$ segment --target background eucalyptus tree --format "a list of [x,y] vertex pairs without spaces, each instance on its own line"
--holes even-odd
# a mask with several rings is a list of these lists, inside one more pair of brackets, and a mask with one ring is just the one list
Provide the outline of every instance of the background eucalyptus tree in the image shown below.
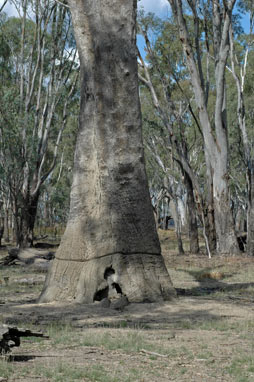
[[[239,231],[248,231],[248,253],[253,255],[253,128],[253,3],[247,0],[237,1],[237,9],[233,1],[171,1],[174,12],[164,21],[141,12],[139,19],[139,32],[144,37],[145,53],[138,57],[140,86],[139,90],[142,106],[145,150],[150,192],[160,227],[166,228],[169,220],[169,215],[173,216],[179,240],[179,252],[182,251],[181,235],[186,220],[184,215],[187,211],[190,242],[190,251],[194,253],[199,250],[197,224],[202,228],[208,254],[212,254],[216,248],[218,253],[233,253],[238,251],[234,230]],[[14,0],[18,16],[12,18],[4,14],[5,2],[0,10],[0,96],[0,185],[1,203],[0,226],[5,226],[5,241],[9,240],[9,223],[15,226],[16,243],[20,246],[31,245],[33,238],[33,228],[37,214],[37,225],[43,232],[43,227],[62,224],[67,221],[72,162],[72,149],[76,133],[79,93],[77,83],[79,67],[68,4],[51,0]],[[239,18],[241,13],[249,16],[250,26],[247,32],[240,29]],[[109,69],[114,78],[113,84],[121,83],[114,71]],[[97,3],[97,13],[108,20]],[[96,53],[94,59],[97,63],[101,58]],[[96,79],[100,75],[90,70]],[[110,94],[118,94],[114,87]],[[98,54],[107,55],[98,48]],[[113,141],[118,136],[111,133]],[[92,90],[95,85],[88,81]],[[118,67],[125,68],[121,61]],[[94,22],[104,23],[96,18]],[[103,99],[110,99],[107,93]],[[231,239],[224,240],[229,235]]]
[[59,146],[69,115],[71,102],[75,101],[75,92],[79,73],[76,61],[76,49],[72,33],[71,20],[67,9],[50,0],[39,1],[17,0],[15,4],[19,17],[2,17],[0,33],[1,47],[1,63],[2,81],[0,93],[1,98],[0,115],[0,161],[1,183],[3,194],[8,195],[13,213],[16,242],[18,246],[26,246],[32,244],[34,227],[38,203],[42,185],[51,174],[56,164]]
[[[178,163],[181,172],[189,177],[192,183],[188,195],[194,196],[195,208],[190,209],[198,216],[206,240],[208,253],[212,253],[216,248],[216,242],[219,237],[218,232],[216,239],[215,223],[218,231],[220,222],[219,216],[214,214],[214,200],[213,179],[209,176],[210,168],[200,116],[200,110],[194,94],[190,66],[190,59],[185,49],[181,50],[184,40],[180,38],[178,18],[170,17],[165,20],[160,20],[151,14],[146,15],[141,11],[139,20],[140,24],[139,32],[143,35],[146,57],[139,57],[142,105],[144,125],[146,129],[145,140],[148,158],[153,156],[163,172],[165,168],[173,176],[171,168],[168,164],[172,159]],[[243,158],[252,146],[251,126],[252,122],[251,111],[252,94],[251,89],[251,65],[247,63],[252,59],[252,32],[244,33],[240,23],[240,11],[250,15],[250,26],[253,21],[251,6],[247,1],[239,2],[226,33],[226,60],[224,60],[223,81],[216,81],[216,65],[213,44],[215,40],[214,17],[218,16],[218,10],[213,12],[214,2],[184,2],[182,15],[193,56],[193,64],[199,77],[197,81],[203,89],[203,98],[207,116],[211,125],[212,139],[217,138],[211,149],[216,151],[216,142],[223,146],[223,140],[218,141],[220,129],[216,132],[214,115],[219,93],[216,87],[224,83],[225,95],[223,103],[224,141],[227,155],[222,157],[227,176],[228,206],[230,217],[225,223],[231,225],[233,238],[235,243],[234,227],[240,237],[244,227],[244,221],[248,209],[248,243],[251,236],[251,226],[253,219],[249,218],[250,209],[246,191],[251,183],[247,175],[247,185],[242,174],[250,168],[251,161]],[[150,179],[155,179],[154,173],[160,173],[153,160],[148,159],[153,168],[149,169]],[[248,151],[243,144],[243,121],[245,124],[248,137]],[[212,166],[216,166],[219,156],[215,155],[216,161],[212,160]],[[239,80],[238,88],[233,82]],[[223,5],[219,3],[221,7],[219,11],[223,12]],[[218,253],[224,252],[218,246]],[[161,179],[159,188],[164,184]],[[244,90],[240,83],[242,81],[244,85]],[[242,116],[239,121],[239,111]],[[238,252],[238,246],[233,246]],[[185,181],[186,193],[188,188]],[[234,252],[228,249],[227,253]],[[212,169],[211,174],[216,175]],[[223,21],[220,26],[224,26]]]
[[[228,128],[227,121],[226,94],[225,71],[230,48],[229,39],[229,33],[232,23],[232,16],[235,0],[225,1],[214,0],[210,2],[199,2],[188,0],[188,12],[191,12],[195,24],[193,40],[186,22],[186,14],[183,7],[182,1],[169,0],[175,19],[178,25],[179,35],[185,56],[198,111],[198,115],[204,141],[209,200],[209,208],[214,214],[217,242],[217,252],[233,254],[239,251],[235,233],[232,212],[230,207],[229,180]],[[210,71],[213,66],[215,85],[215,100],[212,114],[209,113],[208,106],[210,91]],[[202,49],[200,43],[202,39],[201,30],[201,19],[205,26],[206,50]],[[207,60],[207,68],[205,77],[201,61],[205,52]],[[211,56],[214,58],[210,66]]]
[[247,213],[247,252],[250,256],[254,254],[254,156],[253,141],[254,137],[253,132],[253,105],[246,102],[246,99],[251,90],[253,91],[250,78],[251,74],[248,61],[253,60],[253,53],[254,43],[253,39],[254,25],[254,6],[253,2],[247,1],[241,1],[239,5],[241,10],[249,16],[249,31],[242,40],[236,39],[232,25],[230,28],[230,33],[229,37],[230,41],[230,66],[227,68],[234,78],[236,89],[237,107],[238,133],[241,137],[242,145],[243,159],[246,176],[247,200],[246,199]]

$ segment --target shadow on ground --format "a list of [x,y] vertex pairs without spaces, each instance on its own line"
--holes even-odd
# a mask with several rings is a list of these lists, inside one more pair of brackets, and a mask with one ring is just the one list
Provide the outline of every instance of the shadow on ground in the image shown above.
[[9,304],[0,307],[0,313],[5,324],[21,326],[29,324],[39,326],[43,328],[53,325],[67,325],[77,328],[88,328],[107,327],[118,328],[155,329],[186,328],[197,327],[203,323],[234,319],[240,319],[249,315],[247,314],[253,314],[249,306],[240,309],[234,304],[223,301],[215,301],[200,297],[188,296],[184,298],[179,298],[172,302],[164,303],[129,304],[122,312],[100,307],[99,304],[91,304],[87,305],[77,304],[27,304],[23,305]]

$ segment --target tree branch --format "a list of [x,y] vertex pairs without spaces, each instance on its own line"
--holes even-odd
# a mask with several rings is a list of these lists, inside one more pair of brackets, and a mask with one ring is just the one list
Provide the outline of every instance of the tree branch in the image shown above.
[[70,9],[70,6],[66,4],[65,4],[58,0],[54,0],[54,1],[62,6],[67,8]]
[[0,13],[1,13],[8,1],[9,0],[5,0],[3,4],[0,9]]

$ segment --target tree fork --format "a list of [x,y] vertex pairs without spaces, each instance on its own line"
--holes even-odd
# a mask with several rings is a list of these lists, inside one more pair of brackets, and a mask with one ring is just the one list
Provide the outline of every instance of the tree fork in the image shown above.
[[[40,298],[41,302],[56,300],[72,300],[89,303],[107,296],[112,286],[132,302],[167,300],[176,295],[163,260],[153,215],[145,169],[141,127],[141,116],[138,87],[136,48],[136,0],[69,0],[75,34],[81,65],[81,93],[80,128],[76,146],[69,218],[66,230],[47,278],[44,289]],[[113,276],[107,276],[110,269]]]

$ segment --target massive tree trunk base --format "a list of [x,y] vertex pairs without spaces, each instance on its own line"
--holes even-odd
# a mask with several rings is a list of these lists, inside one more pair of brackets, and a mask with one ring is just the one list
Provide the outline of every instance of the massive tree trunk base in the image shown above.
[[129,302],[156,302],[164,300],[172,300],[176,294],[171,282],[170,278],[161,255],[141,254],[127,254],[115,253],[117,254],[108,255],[86,261],[74,261],[55,259],[47,277],[44,289],[40,297],[39,302],[63,301],[75,301],[81,303],[91,303],[95,301],[99,301],[105,298],[110,298],[113,292],[120,296],[126,296]]
[[161,255],[159,240],[155,227],[144,162],[137,70],[136,43],[136,1],[102,0],[67,0],[71,10],[73,24],[81,65],[81,94],[80,127],[75,154],[69,218],[66,230],[47,278],[40,302],[60,301],[76,301],[80,303],[90,303],[107,298],[124,296],[131,302],[156,301],[173,297],[175,293]]

